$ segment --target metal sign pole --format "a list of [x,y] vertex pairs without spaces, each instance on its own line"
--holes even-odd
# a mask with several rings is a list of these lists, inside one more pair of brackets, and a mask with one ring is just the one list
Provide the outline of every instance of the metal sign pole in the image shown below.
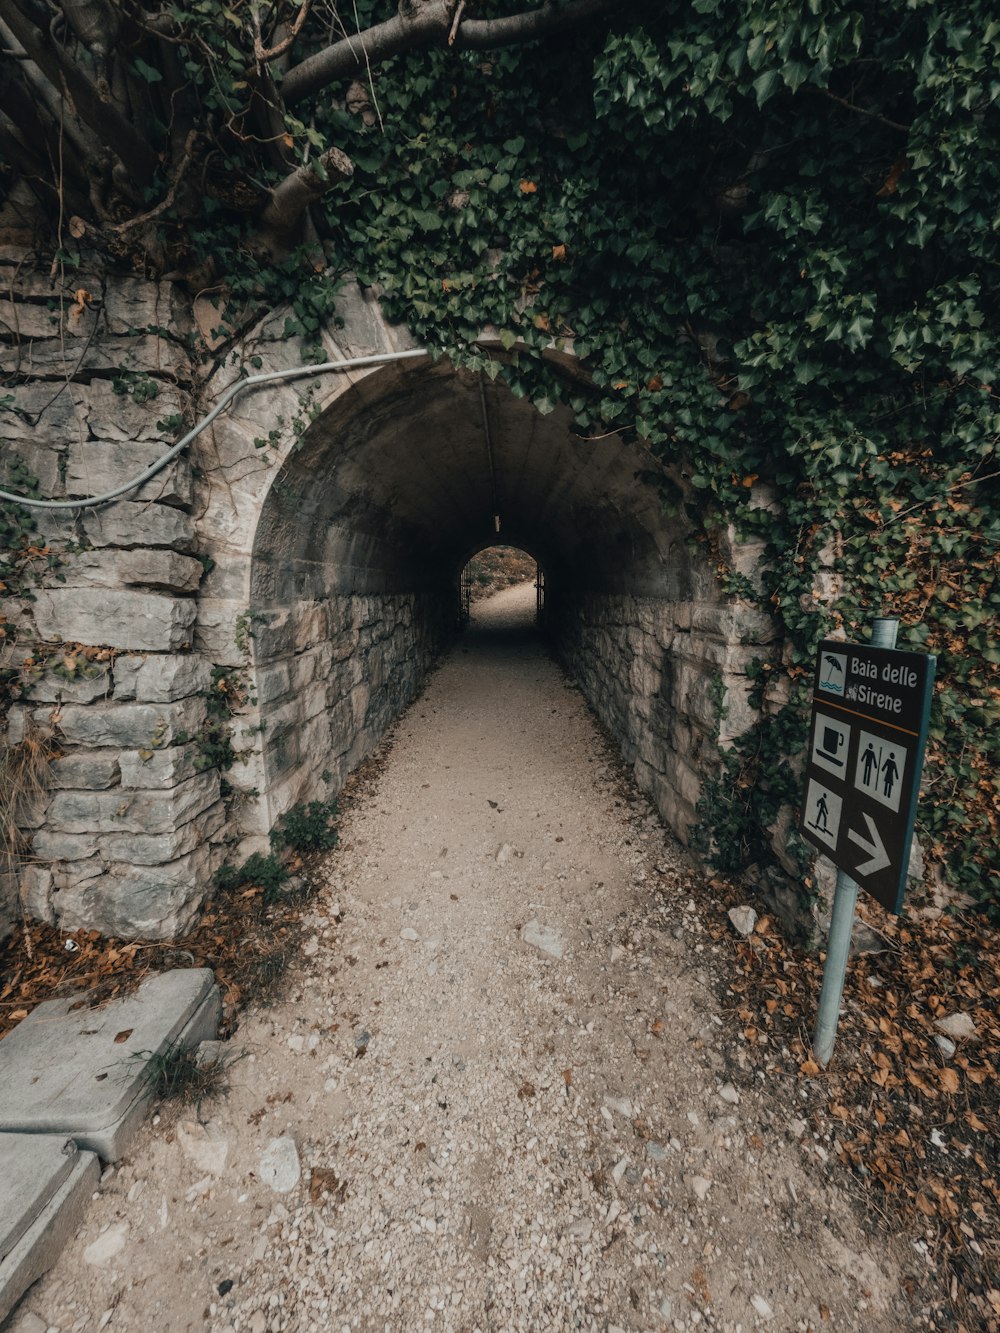
[[[824,973],[813,1042],[813,1053],[818,1064],[825,1067],[832,1057],[838,1024],[851,940],[858,889],[857,883],[843,871],[838,870]],[[898,619],[876,618],[872,624],[871,647],[895,649],[899,623]]]

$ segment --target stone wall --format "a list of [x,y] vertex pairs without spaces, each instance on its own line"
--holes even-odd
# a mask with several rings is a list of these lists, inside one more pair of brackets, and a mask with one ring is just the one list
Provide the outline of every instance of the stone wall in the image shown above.
[[[168,468],[120,501],[39,517],[39,541],[22,597],[11,604],[2,665],[19,669],[26,689],[8,713],[7,743],[40,736],[57,752],[43,795],[19,812],[30,846],[12,908],[12,883],[0,877],[0,934],[17,910],[57,924],[132,936],[175,936],[192,921],[219,865],[267,848],[269,834],[291,805],[333,794],[416,693],[435,655],[455,629],[458,573],[470,554],[501,537],[533,553],[546,571],[548,622],[563,657],[673,830],[688,838],[702,779],[718,770],[718,747],[749,725],[747,665],[770,651],[774,631],[767,617],[724,598],[701,550],[690,545],[682,520],[665,517],[655,476],[666,470],[634,441],[582,441],[562,408],[544,417],[502,385],[422,358],[324,376],[313,384],[271,383],[242,395]],[[14,401],[0,401],[0,474],[24,459],[44,497],[80,499],[119,485],[154,461],[242,375],[302,367],[306,349],[286,333],[283,311],[268,312],[227,348],[215,340],[221,313],[165,284],[78,268],[66,274],[0,247],[0,354]],[[323,343],[328,359],[394,355],[413,347],[407,333],[386,323],[372,294],[347,286]],[[220,771],[217,725],[207,711],[222,695],[236,706],[227,726],[237,762]],[[753,575],[760,549],[735,546],[723,533],[724,557],[737,572]],[[569,350],[554,354],[575,374]],[[59,557],[50,567],[44,540]]]
[[615,736],[641,788],[651,796],[668,826],[686,843],[689,839],[703,780],[719,771],[718,750],[753,724],[757,715],[747,702],[751,687],[746,668],[756,659],[766,659],[773,651],[774,627],[768,616],[744,604],[720,605],[719,601],[679,601],[643,596],[592,594],[578,598],[562,595],[547,612],[554,619],[557,649],[602,722]]
[[259,708],[266,725],[259,748],[260,777],[268,798],[268,823],[273,823],[295,803],[338,792],[349,772],[377,745],[388,727],[418,693],[425,675],[455,623],[440,599],[412,594],[335,596],[320,602],[294,603],[285,609],[263,612],[254,636],[255,681]]
[[[6,609],[16,632],[6,635],[5,665],[22,667],[26,692],[8,716],[7,742],[17,745],[30,730],[51,740],[60,755],[49,770],[47,793],[22,814],[31,849],[20,880],[21,907],[30,917],[117,933],[157,935],[176,933],[192,918],[213,866],[212,840],[225,823],[217,772],[199,772],[197,746],[181,738],[199,731],[211,668],[192,650],[193,627],[204,564],[196,555],[191,460],[184,456],[124,500],[104,508],[36,514],[38,544],[60,554],[51,569],[43,556],[29,563],[24,589],[29,599]],[[23,250],[0,250],[0,361],[10,389],[0,420],[0,473],[7,481],[23,459],[45,499],[81,499],[115,486],[144,469],[175,440],[180,420],[190,411],[192,322],[188,302],[171,286],[86,268],[35,267]]]

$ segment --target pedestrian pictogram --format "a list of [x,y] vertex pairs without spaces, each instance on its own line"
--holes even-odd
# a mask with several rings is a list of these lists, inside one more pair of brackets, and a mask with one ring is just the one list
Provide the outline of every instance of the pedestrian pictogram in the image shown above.
[[838,840],[843,799],[828,787],[813,780],[808,785],[805,807],[805,819],[811,831],[829,849],[835,848]]
[[811,738],[799,828],[807,840],[893,912],[900,910],[921,771],[935,661],[934,657],[825,640],[820,646],[815,669]]

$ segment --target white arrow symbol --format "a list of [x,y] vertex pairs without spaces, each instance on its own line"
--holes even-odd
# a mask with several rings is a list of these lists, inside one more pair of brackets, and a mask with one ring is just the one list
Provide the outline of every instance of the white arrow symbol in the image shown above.
[[865,876],[873,874],[891,865],[891,858],[886,852],[884,845],[872,817],[866,813],[862,812],[870,834],[868,838],[852,829],[848,828],[848,838],[868,853],[871,859],[856,867],[855,874]]

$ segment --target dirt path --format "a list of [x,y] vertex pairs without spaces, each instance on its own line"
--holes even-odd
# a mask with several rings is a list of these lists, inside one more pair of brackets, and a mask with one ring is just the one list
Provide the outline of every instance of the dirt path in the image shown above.
[[[473,627],[399,725],[383,772],[350,811],[285,1002],[245,1020],[233,1043],[247,1053],[232,1069],[230,1097],[203,1110],[203,1126],[165,1113],[103,1187],[82,1230],[51,1275],[30,1293],[12,1329],[164,1331],[463,1330],[865,1329],[869,1333],[917,1327],[901,1299],[898,1274],[886,1252],[871,1253],[843,1200],[798,1141],[809,1136],[786,1092],[754,1077],[711,985],[719,948],[703,930],[694,900],[703,889],[644,801],[628,787],[582,700],[528,632],[534,588],[513,588],[476,607]],[[303,1176],[285,1193],[269,1185],[262,1152],[285,1135],[296,1140]],[[104,1229],[97,1264],[86,1258]]]

